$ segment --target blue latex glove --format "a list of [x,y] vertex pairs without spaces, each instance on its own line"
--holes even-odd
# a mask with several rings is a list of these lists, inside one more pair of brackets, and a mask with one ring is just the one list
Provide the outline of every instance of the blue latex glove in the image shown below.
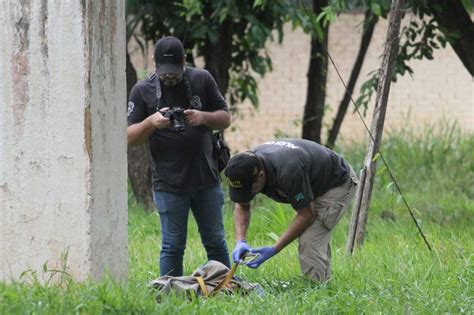
[[235,263],[239,263],[241,256],[252,249],[247,243],[245,240],[240,240],[236,245],[232,253],[232,258]]
[[257,268],[264,262],[275,255],[276,251],[275,247],[261,247],[259,248],[251,249],[250,252],[254,254],[259,254],[260,256],[254,260],[246,264],[248,267],[256,269]]

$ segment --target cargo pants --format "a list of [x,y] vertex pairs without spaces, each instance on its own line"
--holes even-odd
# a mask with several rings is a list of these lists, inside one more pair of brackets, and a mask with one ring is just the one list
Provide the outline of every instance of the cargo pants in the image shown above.
[[334,188],[314,200],[314,212],[316,219],[299,237],[299,259],[302,273],[312,279],[322,283],[328,281],[331,276],[331,252],[330,243],[332,230],[342,217],[346,211],[353,196],[354,196],[358,183],[358,179],[353,169],[351,168],[349,177],[345,183],[340,186]]

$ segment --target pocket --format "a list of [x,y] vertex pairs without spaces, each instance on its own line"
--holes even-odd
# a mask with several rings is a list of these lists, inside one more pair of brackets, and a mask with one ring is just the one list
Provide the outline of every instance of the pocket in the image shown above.
[[333,205],[323,208],[322,207],[322,212],[320,215],[321,221],[323,226],[329,231],[331,231],[334,227],[340,220],[344,214],[347,208],[346,205],[338,203],[334,203]]
[[352,184],[357,186],[359,183],[359,179],[357,175],[353,169],[352,170],[352,166],[351,168],[350,174],[349,176],[352,182]]

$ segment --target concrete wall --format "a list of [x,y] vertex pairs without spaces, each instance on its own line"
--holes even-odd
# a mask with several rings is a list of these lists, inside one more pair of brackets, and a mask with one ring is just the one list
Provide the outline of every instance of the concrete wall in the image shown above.
[[89,277],[99,279],[107,269],[119,279],[127,276],[127,192],[125,99],[126,95],[125,72],[125,22],[124,1],[71,0],[67,1],[35,0],[31,1],[1,1],[0,9],[0,169],[0,279],[16,278],[26,269],[39,270],[46,261],[49,268],[61,269],[61,255],[67,253],[67,270],[75,279],[83,280]]
[[[248,103],[238,104],[240,115],[234,117],[232,126],[235,131],[226,133],[226,137],[233,150],[242,150],[280,135],[301,137],[301,122],[306,99],[307,77],[310,49],[310,37],[299,29],[293,31],[287,24],[283,44],[271,43],[267,46],[273,62],[273,71],[262,78],[258,79],[260,105],[257,111]],[[386,122],[386,130],[396,125],[417,128],[423,124],[436,122],[444,117],[457,120],[464,130],[474,131],[474,84],[472,78],[449,45],[444,49],[435,50],[434,60],[414,61],[409,64],[414,70],[413,78],[407,75],[391,86]],[[359,48],[361,23],[363,19],[363,13],[348,13],[340,15],[330,27],[329,50],[343,78],[347,82]],[[368,73],[379,68],[387,31],[387,21],[382,20],[376,27],[355,91],[354,98],[357,98],[360,86],[368,77]],[[324,120],[325,125],[331,124],[344,93],[344,89],[332,65],[329,65],[326,102],[330,106]],[[363,140],[367,139],[361,122],[357,115],[352,113],[352,105],[343,124],[339,141]],[[153,72],[152,57],[152,44],[147,56],[143,57],[137,46],[130,43],[129,48],[132,52],[132,62],[142,74],[144,67]],[[369,109],[366,120],[370,127],[372,111]],[[408,23],[413,17],[407,14],[402,23]],[[202,65],[202,60],[197,60],[198,65]]]

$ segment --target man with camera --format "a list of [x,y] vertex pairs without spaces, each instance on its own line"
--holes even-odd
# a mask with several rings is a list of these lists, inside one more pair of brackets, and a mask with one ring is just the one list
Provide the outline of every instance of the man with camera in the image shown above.
[[206,250],[208,259],[216,260],[230,267],[230,263],[224,232],[222,209],[224,198],[220,183],[217,161],[213,153],[212,129],[223,129],[229,127],[230,119],[226,102],[209,72],[201,69],[185,66],[185,53],[181,41],[174,37],[163,37],[156,43],[154,53],[156,72],[145,80],[137,82],[130,93],[128,108],[128,122],[127,135],[129,144],[139,144],[149,140],[153,164],[153,194],[160,218],[162,238],[162,244],[160,256],[160,275],[182,276],[183,272],[183,257],[186,244],[189,209],[191,209],[198,225],[202,242]]
[[[234,215],[237,243],[231,257],[237,264],[248,251],[256,258],[245,264],[249,267],[257,268],[297,238],[299,239],[299,259],[302,272],[314,280],[321,282],[329,280],[331,273],[331,252],[330,247],[331,231],[345,212],[358,184],[358,179],[351,166],[341,156],[329,149],[311,141],[300,139],[282,139],[274,141],[270,141],[258,146],[254,150],[238,154],[231,158],[224,172],[228,180],[230,199],[235,202]],[[250,202],[259,191],[278,202],[289,203],[296,211],[295,218],[284,233],[273,246],[253,248],[246,242],[246,236],[250,221]]]

